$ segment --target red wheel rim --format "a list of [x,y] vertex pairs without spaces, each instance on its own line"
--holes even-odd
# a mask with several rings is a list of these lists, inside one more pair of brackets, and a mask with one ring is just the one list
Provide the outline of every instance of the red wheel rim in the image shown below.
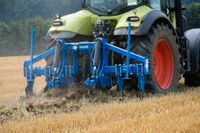
[[156,44],[156,48],[155,48],[153,61],[154,69],[154,73],[155,79],[157,83],[161,89],[165,90],[169,88],[172,82],[174,75],[174,64],[172,50],[168,42],[163,39],[160,39]]

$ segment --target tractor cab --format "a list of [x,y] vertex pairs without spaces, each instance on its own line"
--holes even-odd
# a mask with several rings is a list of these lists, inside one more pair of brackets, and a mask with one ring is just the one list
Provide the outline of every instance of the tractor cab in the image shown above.
[[[158,10],[163,12],[171,21],[175,26],[175,13],[174,0],[84,0],[83,4],[82,5],[83,9],[85,9],[94,14],[100,16],[111,16],[120,15],[128,12],[139,7],[144,6],[144,5],[147,6],[153,10]],[[186,21],[185,19],[184,17],[184,21]],[[184,9],[183,7],[182,9]]]
[[108,16],[121,14],[126,12],[139,6],[143,4],[143,0],[85,0],[82,7],[97,15],[102,16]]
[[171,9],[174,8],[174,1],[172,0],[85,0],[82,5],[82,7],[94,13],[95,14],[103,16],[110,15],[115,15],[126,12],[137,7],[144,5],[146,5],[150,7],[155,10],[161,10],[166,13],[167,13],[166,11]]

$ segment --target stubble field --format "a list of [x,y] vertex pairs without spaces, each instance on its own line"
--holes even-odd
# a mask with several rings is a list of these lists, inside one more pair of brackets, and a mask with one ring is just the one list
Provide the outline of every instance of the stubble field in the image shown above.
[[[166,95],[161,95],[145,96],[142,100],[134,95],[124,97],[120,97],[116,95],[112,95],[111,93],[99,92],[94,91],[93,94],[84,93],[83,95],[76,95],[72,92],[68,92],[69,95],[65,95],[60,97],[51,97],[41,94],[44,83],[43,79],[41,78],[37,80],[34,89],[38,95],[30,99],[26,99],[24,91],[25,85],[25,81],[23,77],[23,61],[29,57],[1,57],[0,60],[0,133],[15,132],[23,133],[36,132],[88,132],[114,132],[112,133],[121,132],[127,133],[138,132],[196,132],[200,132],[200,88],[191,88],[181,87],[180,91]],[[40,64],[44,65],[44,61]]]

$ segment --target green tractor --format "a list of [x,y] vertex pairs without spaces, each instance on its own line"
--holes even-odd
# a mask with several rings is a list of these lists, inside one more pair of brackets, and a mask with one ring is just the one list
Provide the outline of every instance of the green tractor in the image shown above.
[[[121,48],[126,49],[127,45],[126,44],[128,32],[128,23],[131,23],[131,43],[130,50],[134,53],[149,58],[149,74],[146,81],[145,88],[154,93],[165,93],[177,89],[182,74],[185,78],[185,85],[194,86],[200,85],[200,69],[199,65],[200,61],[199,55],[200,51],[200,29],[196,29],[187,31],[187,21],[182,14],[183,7],[180,0],[84,0],[81,10],[75,13],[64,16],[57,16],[47,34],[47,38],[52,42],[50,46],[54,45],[55,40],[64,39],[69,42],[94,41],[95,34],[98,29],[98,23],[104,24],[101,34],[107,38],[109,43],[112,43]],[[112,52],[109,56],[112,64],[124,64],[124,57],[121,55],[112,55]],[[54,59],[51,57],[46,58],[47,66],[50,66],[54,63],[58,65],[59,52],[55,52]],[[128,81],[129,85],[133,86],[137,81],[137,79],[132,81]],[[58,47],[56,51],[60,51]],[[85,70],[90,69],[86,67]],[[79,83],[81,80],[77,80]]]

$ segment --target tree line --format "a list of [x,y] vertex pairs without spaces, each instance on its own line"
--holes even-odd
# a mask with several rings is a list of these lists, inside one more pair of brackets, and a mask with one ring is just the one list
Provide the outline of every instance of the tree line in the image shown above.
[[36,30],[35,38],[36,47],[35,47],[37,52],[40,52],[46,48],[48,42],[47,41],[45,38],[45,36],[51,22],[50,20],[46,20],[41,17],[35,17],[37,18],[32,18],[24,20],[15,21],[11,22],[8,26],[6,23],[2,22],[0,22],[0,56],[9,55],[25,55],[29,54],[30,46],[31,31],[31,27],[34,26]]
[[0,0],[0,20],[1,20],[8,23],[13,21],[36,17],[40,16],[45,19],[53,18],[51,17],[54,16],[58,13],[62,15],[77,11],[78,10],[80,9],[81,5],[81,0]]
[[[81,0],[45,0],[47,1],[39,0],[0,0],[0,56],[9,55],[20,55],[29,54],[30,46],[30,33],[31,26],[36,27],[36,53],[40,52],[45,49],[48,43],[45,37],[54,16],[58,13],[62,15],[78,11],[81,7]],[[183,4],[188,5],[186,11],[185,9],[184,14],[187,18],[189,23],[189,28],[200,28],[200,5],[199,0],[185,0]]]
[[35,44],[36,42],[35,48],[36,53],[38,53],[45,49],[49,42],[45,39],[46,35],[47,32],[49,28],[53,18],[59,13],[61,16],[67,14],[75,12],[79,10],[80,10],[82,1],[80,0],[0,0],[0,56],[15,55],[20,55],[29,54],[30,48],[30,40],[31,28],[33,25],[36,29],[36,34],[35,39],[36,37]]

